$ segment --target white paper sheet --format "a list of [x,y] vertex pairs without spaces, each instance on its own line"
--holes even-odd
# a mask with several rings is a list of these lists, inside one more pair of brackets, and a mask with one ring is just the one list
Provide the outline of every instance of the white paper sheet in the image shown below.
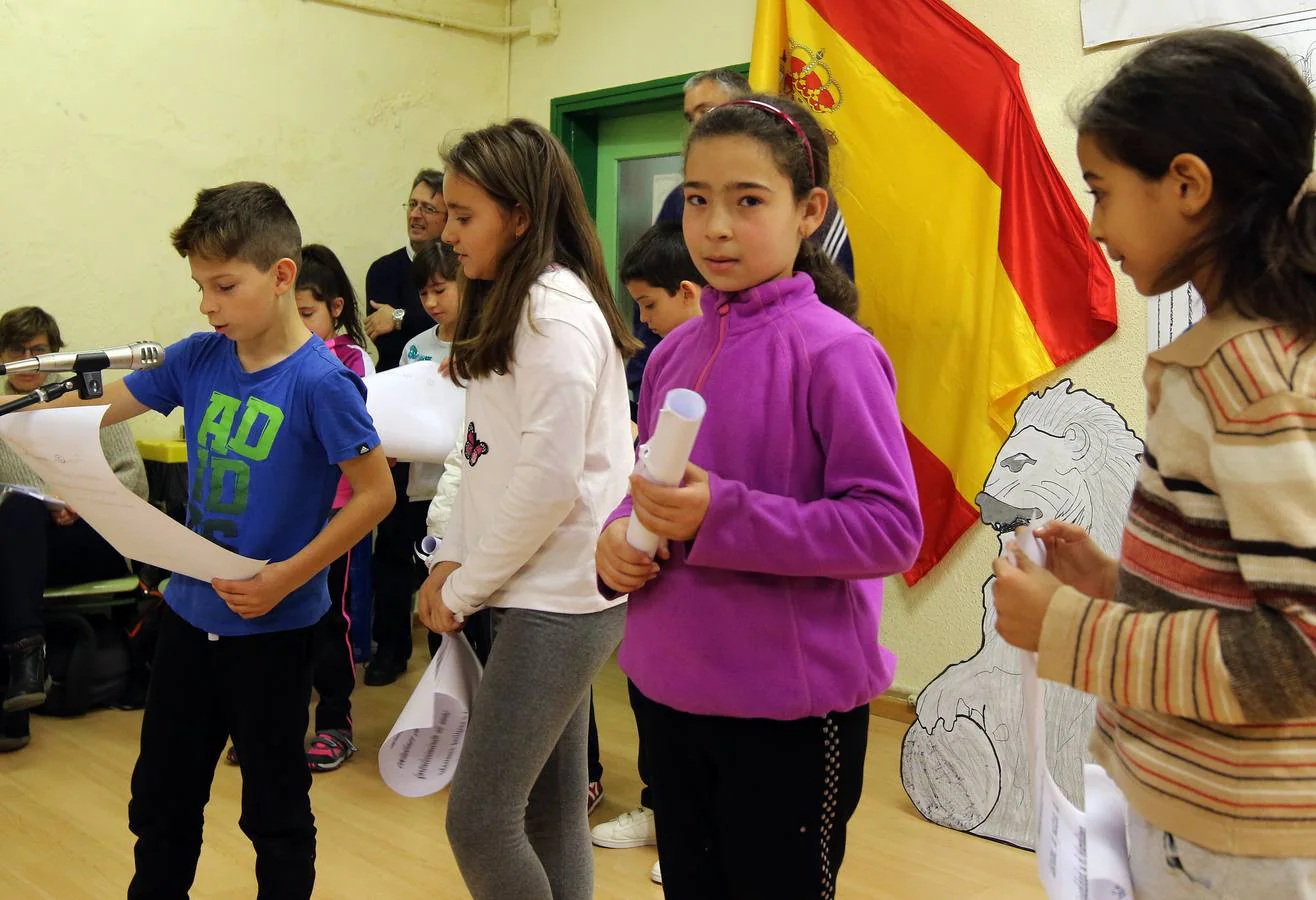
[[[1046,756],[1045,686],[1038,678],[1035,654],[1020,651],[1020,669],[1035,818],[1039,832],[1034,845],[1041,879],[1049,900],[1130,900],[1133,896],[1125,833],[1127,806],[1122,793],[1101,767],[1087,763],[1084,767],[1085,812],[1069,802],[1052,776]],[[1046,548],[1033,534],[1040,522],[1008,539],[1005,551],[1013,563],[1017,554],[1025,554],[1035,565],[1046,566]]]
[[1205,308],[1200,296],[1191,284],[1186,284],[1171,291],[1147,298],[1148,310],[1148,353],[1154,352],[1167,345],[1184,333],[1205,315]]
[[1081,11],[1084,47],[1090,48],[1109,43],[1149,37],[1187,28],[1243,23],[1263,24],[1272,18],[1316,10],[1316,2],[1305,0],[1082,0]]
[[408,797],[421,797],[440,791],[452,780],[461,756],[471,703],[482,674],[480,664],[468,642],[461,636],[445,636],[439,650],[424,673],[380,750],[379,769],[384,782],[398,794]]
[[103,454],[99,432],[106,405],[65,409],[48,409],[0,417],[0,435],[45,482],[50,492],[60,497],[119,552],[128,558],[208,582],[214,578],[241,580],[255,576],[267,562],[245,558],[207,540],[132,493],[115,476]]
[[[680,484],[706,411],[706,403],[700,395],[688,389],[673,389],[667,394],[654,433],[646,444],[640,448],[635,471],[655,483],[672,486]],[[627,541],[631,546],[652,556],[656,553],[660,540],[632,515],[627,528]]]
[[1233,29],[1241,30],[1271,45],[1289,58],[1310,88],[1316,80],[1314,58],[1316,54],[1316,2],[1301,3],[1302,10],[1298,12],[1237,23],[1227,26]]
[[401,366],[366,377],[367,405],[386,455],[399,460],[444,463],[459,437],[459,424],[465,421],[465,391],[439,372],[435,364],[420,362]]
[[1021,668],[1033,790],[1039,834],[1035,846],[1040,877],[1049,900],[1130,900],[1133,896],[1125,834],[1126,805],[1122,794],[1100,767],[1090,764],[1084,766],[1085,812],[1071,805],[1055,782],[1046,762],[1046,737],[1043,684],[1038,680],[1035,654],[1022,653]]

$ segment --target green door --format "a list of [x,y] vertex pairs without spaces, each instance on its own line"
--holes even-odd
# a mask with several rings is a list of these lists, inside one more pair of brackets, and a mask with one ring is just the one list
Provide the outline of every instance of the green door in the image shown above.
[[682,162],[681,153],[686,126],[680,109],[622,116],[601,121],[598,127],[596,219],[600,238],[618,302],[628,322],[633,314],[633,303],[616,277],[620,259],[639,236],[652,224],[663,201],[672,188],[681,183]]

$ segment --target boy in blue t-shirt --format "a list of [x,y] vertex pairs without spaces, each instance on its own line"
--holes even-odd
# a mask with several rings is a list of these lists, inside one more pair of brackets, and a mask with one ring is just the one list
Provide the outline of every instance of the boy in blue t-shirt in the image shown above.
[[[183,407],[189,459],[188,527],[241,555],[272,561],[252,580],[204,582],[178,575],[171,577],[143,723],[139,758],[133,775],[128,824],[137,839],[129,900],[188,896],[200,854],[203,818],[215,766],[230,735],[241,762],[243,783],[241,827],[255,847],[259,898],[310,898],[314,882],[315,826],[309,799],[311,780],[303,745],[308,723],[314,626],[329,606],[326,567],[378,524],[394,503],[392,479],[364,401],[365,387],[304,325],[293,299],[302,238],[295,219],[278,190],[248,181],[199,192],[192,215],[172,234],[173,246],[188,262],[201,294],[200,310],[214,328],[169,346],[162,367],[135,373],[105,388],[106,426],[144,413]],[[331,520],[328,516],[340,473],[352,484],[352,500]]]

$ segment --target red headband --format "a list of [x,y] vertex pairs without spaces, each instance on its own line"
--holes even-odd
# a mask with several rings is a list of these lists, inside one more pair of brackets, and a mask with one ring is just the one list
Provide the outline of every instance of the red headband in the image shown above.
[[779,108],[763,101],[752,99],[739,99],[730,101],[724,106],[748,106],[763,110],[780,119],[790,126],[799,138],[805,151],[810,175],[813,184],[817,185],[818,180],[811,143],[806,133],[800,124],[790,114]]

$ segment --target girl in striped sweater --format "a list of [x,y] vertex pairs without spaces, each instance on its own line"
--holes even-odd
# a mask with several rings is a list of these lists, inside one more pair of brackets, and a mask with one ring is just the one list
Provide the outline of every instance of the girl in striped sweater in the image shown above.
[[1316,100],[1291,62],[1251,37],[1230,31],[1195,31],[1169,36],[1144,48],[1092,99],[1079,117],[1079,160],[1095,201],[1091,232],[1146,296],[1191,282],[1207,302],[1206,318],[1149,359],[1143,376],[1148,394],[1146,448],[1119,561],[1109,559],[1076,526],[1052,525],[1037,530],[1048,552],[1048,571],[1020,559],[995,562],[998,629],[1007,642],[1037,653],[1040,675],[1100,697],[1092,753],[1126,792],[1130,807],[1128,835],[1135,891],[1140,898],[1316,898],[1316,309],[1316,175],[1312,174]]

